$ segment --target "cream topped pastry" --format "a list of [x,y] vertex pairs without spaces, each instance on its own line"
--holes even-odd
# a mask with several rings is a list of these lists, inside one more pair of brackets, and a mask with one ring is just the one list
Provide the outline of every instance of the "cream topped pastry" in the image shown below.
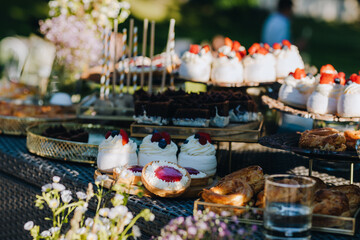
[[200,132],[187,138],[182,145],[178,159],[178,164],[184,167],[194,168],[211,176],[215,175],[216,171],[217,162],[215,154],[216,152],[214,145],[211,144],[211,139],[209,134]]
[[310,96],[307,102],[307,111],[320,114],[334,114],[337,112],[337,108],[338,100],[343,91],[345,83],[345,73],[341,72],[337,74],[333,74],[325,73],[321,74],[320,83],[316,87],[314,91]]
[[142,181],[147,189],[151,192],[159,196],[164,197],[175,197],[182,194],[190,185],[191,179],[189,174],[186,169],[180,166],[175,163],[160,161],[151,162],[144,167],[142,173]]
[[337,109],[338,115],[342,116],[343,117],[360,117],[360,73],[359,75],[355,74],[352,74],[348,80],[347,85],[344,91],[340,97],[338,102]]
[[129,139],[128,134],[123,130],[118,131],[109,131],[105,136],[105,140],[103,140],[99,146],[98,154],[97,159],[97,165],[100,170],[112,172],[113,168],[121,167],[129,165],[134,165],[138,164],[138,160],[136,152],[137,148],[137,144],[133,140]]
[[243,82],[243,70],[242,59],[246,54],[246,49],[237,41],[233,41],[229,38],[225,38],[225,45],[219,48],[217,58],[213,59],[211,74],[211,80],[215,82],[222,83],[239,83]]
[[150,162],[155,161],[164,161],[176,163],[177,159],[176,155],[178,148],[174,142],[171,139],[170,135],[166,132],[155,132],[154,134],[146,136],[143,140],[140,146],[139,153],[139,164],[143,166]]
[[115,168],[113,171],[113,176],[117,183],[133,184],[137,184],[141,179],[142,171],[143,167],[138,165],[133,165],[131,166],[119,168]]
[[316,82],[315,78],[310,74],[306,74],[304,69],[297,68],[294,73],[290,73],[285,79],[285,83],[281,87],[279,91],[279,100],[291,106],[302,108],[306,108],[306,104],[309,97],[314,90],[316,86],[315,82]]
[[202,82],[208,82],[210,78],[212,56],[210,50],[210,46],[206,45],[202,47],[194,44],[195,45],[190,45],[190,49],[183,54],[182,59],[181,57],[182,62],[180,66],[179,73],[180,77],[188,80],[192,80]]
[[267,44],[262,45],[258,43],[255,43],[248,49],[249,55],[245,57],[243,61],[244,67],[244,80],[250,82],[272,82],[276,80],[276,72],[275,68],[276,60],[273,54],[269,52],[270,46]]
[[289,73],[293,72],[298,68],[303,69],[304,67],[304,63],[299,53],[298,48],[294,45],[293,45],[287,40],[283,40],[281,44],[276,42],[273,46],[273,53],[276,58],[276,74],[277,78],[283,78],[288,77]]

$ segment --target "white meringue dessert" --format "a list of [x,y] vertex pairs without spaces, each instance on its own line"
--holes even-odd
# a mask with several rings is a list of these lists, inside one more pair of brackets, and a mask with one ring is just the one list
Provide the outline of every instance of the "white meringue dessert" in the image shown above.
[[100,170],[106,172],[112,172],[114,168],[119,168],[130,165],[138,165],[138,160],[136,152],[137,148],[137,144],[133,140],[129,139],[125,131],[121,130],[120,132],[116,131],[117,132],[109,132],[105,135],[106,139],[102,141],[99,147],[97,159],[97,165]]
[[350,85],[347,86],[344,91],[340,97],[338,101],[337,109],[338,115],[339,115],[343,117],[360,117],[360,75],[353,74],[350,78],[349,81],[351,81]]
[[216,152],[215,147],[210,142],[211,140],[208,134],[202,133],[198,133],[187,138],[181,146],[180,153],[178,159],[178,164],[183,167],[193,168],[199,171],[203,172],[209,176],[213,176],[216,172],[217,162],[215,154]]
[[307,100],[311,94],[315,89],[316,85],[316,79],[311,75],[306,75],[304,69],[296,69],[294,73],[292,73],[285,78],[284,83],[280,88],[279,93],[279,100],[287,105],[303,109],[306,109]]
[[207,45],[200,49],[200,45],[190,45],[190,50],[184,53],[181,59],[181,64],[179,70],[179,76],[184,79],[202,82],[208,82],[210,78],[211,68],[212,57],[209,46]]
[[153,161],[163,161],[177,163],[177,158],[176,154],[178,150],[177,145],[173,142],[168,134],[164,132],[160,133],[155,133],[151,135],[146,136],[143,140],[140,146],[139,151],[139,165],[144,166]]

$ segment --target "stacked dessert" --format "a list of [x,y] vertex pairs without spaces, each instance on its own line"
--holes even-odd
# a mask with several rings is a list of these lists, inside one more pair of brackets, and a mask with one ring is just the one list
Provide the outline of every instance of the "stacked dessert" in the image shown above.
[[299,53],[298,48],[294,45],[293,45],[287,40],[283,40],[281,44],[276,42],[273,46],[273,53],[276,58],[276,77],[279,78],[283,78],[288,77],[289,73],[293,72],[298,68],[303,69],[304,67],[304,63]]
[[270,51],[270,46],[267,44],[263,44],[255,43],[248,49],[249,55],[245,57],[243,61],[244,67],[244,77],[245,81],[250,82],[274,82],[276,79],[276,71],[275,67],[276,63],[276,60],[274,56]]
[[210,77],[212,57],[209,45],[202,46],[193,44],[190,47],[189,51],[186,51],[181,58],[182,62],[180,66],[179,73],[180,77],[188,80],[192,80],[202,82],[208,82]]
[[229,38],[225,38],[225,45],[219,48],[218,52],[217,57],[213,59],[211,74],[211,81],[219,83],[239,83],[243,82],[243,69],[242,60],[246,53],[246,49],[237,41],[233,41]]
[[210,126],[219,127],[224,127],[228,125],[230,121],[237,122],[242,122],[258,120],[259,116],[256,107],[255,103],[250,96],[239,91],[235,92],[231,91],[215,91],[197,94],[186,94],[183,90],[175,91],[168,90],[162,94],[150,95],[142,91],[136,92],[134,97],[135,103],[135,114],[134,119],[139,123],[162,125],[169,124],[170,119],[174,125],[183,126],[189,126],[206,127]]

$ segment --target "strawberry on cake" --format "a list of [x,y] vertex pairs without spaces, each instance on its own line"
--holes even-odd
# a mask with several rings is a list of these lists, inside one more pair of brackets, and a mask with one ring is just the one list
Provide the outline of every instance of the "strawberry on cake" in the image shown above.
[[114,168],[121,167],[129,165],[134,165],[138,164],[138,160],[136,152],[137,148],[137,144],[133,140],[129,139],[127,134],[124,130],[116,131],[111,131],[107,132],[105,136],[105,140],[103,140],[99,146],[98,154],[97,159],[97,164],[98,168],[102,171],[108,172],[112,172]]
[[242,60],[246,53],[246,49],[237,41],[233,41],[229,38],[225,38],[225,45],[219,48],[217,58],[213,59],[211,74],[211,81],[218,83],[239,83],[243,82],[243,69]]
[[340,96],[343,91],[346,80],[345,79],[345,74],[342,72],[336,74],[330,73],[322,73],[320,79],[320,83],[316,87],[314,91],[308,99],[307,104],[307,111],[320,114],[334,114],[337,112],[337,108],[338,100]]
[[355,74],[352,74],[348,80],[346,85],[347,85],[344,91],[340,97],[338,102],[337,109],[338,115],[342,116],[343,117],[360,117],[360,104],[359,106],[360,100],[360,72],[359,75]]
[[216,172],[217,162],[215,154],[216,153],[214,145],[211,144],[211,139],[209,134],[200,132],[187,138],[181,146],[180,153],[178,159],[178,164],[184,167],[188,167],[197,169],[199,171],[203,172],[209,176],[213,176]]
[[273,54],[269,52],[270,48],[269,44],[264,44],[254,43],[248,50],[249,54],[245,57],[243,61],[244,67],[244,80],[248,82],[274,82],[276,79],[276,72],[275,68],[276,60]]
[[176,163],[177,162],[177,158],[176,154],[178,150],[178,148],[174,142],[171,139],[170,135],[166,132],[155,132],[154,134],[146,136],[143,140],[140,146],[139,153],[139,164],[144,166],[150,162],[155,161],[164,161]]
[[190,186],[191,180],[190,176],[186,169],[180,166],[175,163],[163,161],[153,161],[144,166],[141,179],[143,183],[147,190],[158,196],[163,197],[176,197],[184,193],[186,189]]
[[180,77],[189,80],[197,81],[202,82],[208,82],[210,78],[212,56],[210,50],[210,46],[206,45],[202,47],[199,45],[194,44],[190,45],[190,49],[183,54],[182,59],[181,57],[182,62],[180,66],[179,73]]
[[297,68],[294,73],[290,73],[285,79],[285,83],[281,87],[279,91],[279,100],[284,103],[290,106],[298,107],[299,108],[306,109],[306,104],[309,97],[314,90],[316,86],[315,82],[316,82],[315,78],[310,74],[306,74],[304,69]]
[[283,40],[281,44],[276,42],[273,46],[273,53],[276,58],[276,74],[277,78],[283,78],[288,77],[289,73],[293,72],[298,68],[303,69],[304,67],[304,63],[299,53],[298,48],[294,45],[293,45],[287,40]]

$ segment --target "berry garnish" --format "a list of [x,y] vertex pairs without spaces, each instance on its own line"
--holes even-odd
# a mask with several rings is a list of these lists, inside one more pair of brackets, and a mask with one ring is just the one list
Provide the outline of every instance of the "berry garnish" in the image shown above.
[[270,49],[270,45],[266,43],[265,43],[263,47],[267,50],[269,51]]
[[170,144],[171,143],[171,139],[170,135],[166,132],[162,132],[160,133],[161,135],[165,140],[167,144]]
[[125,145],[129,142],[129,138],[125,130],[121,129],[120,132],[121,137],[122,135],[122,144]]
[[245,48],[243,49],[245,50],[240,51],[240,53],[242,57],[246,56],[247,52]]
[[208,45],[206,45],[201,48],[204,49],[205,53],[209,52],[210,50],[210,46]]
[[341,79],[339,78],[335,78],[334,81],[336,84],[340,84],[341,83]]
[[156,129],[154,129],[153,132],[153,134],[156,133],[160,132]]
[[259,43],[254,43],[248,50],[249,54],[255,54],[260,47],[261,47]]
[[233,45],[233,42],[230,38],[226,37],[225,40],[225,45],[230,47],[231,49]]
[[237,41],[233,41],[232,48],[233,51],[239,51],[239,49],[241,46],[241,44]]
[[[334,80],[335,83],[339,84],[344,85],[346,84],[345,73],[343,72],[339,72],[339,73],[335,75]],[[337,80],[338,79],[340,80]]]
[[200,134],[198,133],[197,132],[194,136],[195,139],[199,139],[200,138]]
[[196,175],[200,173],[199,171],[193,168],[189,167],[185,167],[185,168],[188,172],[190,175]]
[[108,137],[112,135],[110,134],[113,132],[109,131],[105,134],[105,139],[106,139],[110,138]]
[[201,145],[205,145],[207,142],[207,140],[205,136],[201,135],[200,134],[199,140],[199,142]]
[[111,136],[114,137],[119,134],[119,131],[118,130],[114,130],[111,132]]
[[241,61],[243,56],[242,56],[240,52],[236,52],[236,57],[237,57],[239,61]]
[[291,43],[287,40],[283,40],[282,43],[285,47],[286,45],[290,50],[291,46]]
[[210,134],[202,132],[198,132],[198,133],[200,136],[204,136],[209,143],[211,143],[211,139]]
[[220,57],[224,57],[227,56],[223,53],[221,52],[217,55]]
[[334,83],[334,74],[328,74],[324,73],[323,75],[322,73],[320,80],[320,84],[330,84]]
[[153,134],[151,140],[151,142],[158,142],[163,138],[161,134],[158,132],[157,132]]
[[277,43],[274,43],[273,45],[273,49],[281,49],[281,44]]
[[350,77],[349,81],[359,84],[360,84],[360,75],[352,74]]
[[182,143],[186,144],[190,141],[188,140],[186,140]]
[[196,44],[191,44],[190,47],[189,52],[194,54],[198,54],[200,51],[200,46]]
[[161,139],[158,144],[159,147],[163,149],[167,146],[167,144],[165,139]]
[[143,167],[138,165],[136,165],[128,167],[128,171],[129,170],[135,173],[142,172]]
[[293,74],[293,77],[296,79],[301,79],[307,76],[306,75],[306,74],[304,69],[297,68]]
[[181,180],[182,179],[182,175],[181,172],[173,167],[169,166],[160,166],[154,171],[157,178],[167,182],[177,182]]
[[331,64],[327,64],[323,66],[322,66],[320,70],[320,72],[321,74],[326,73],[334,73],[335,75],[336,71],[335,69]]
[[263,47],[260,48],[255,52],[259,54],[266,55],[268,52],[268,50]]

